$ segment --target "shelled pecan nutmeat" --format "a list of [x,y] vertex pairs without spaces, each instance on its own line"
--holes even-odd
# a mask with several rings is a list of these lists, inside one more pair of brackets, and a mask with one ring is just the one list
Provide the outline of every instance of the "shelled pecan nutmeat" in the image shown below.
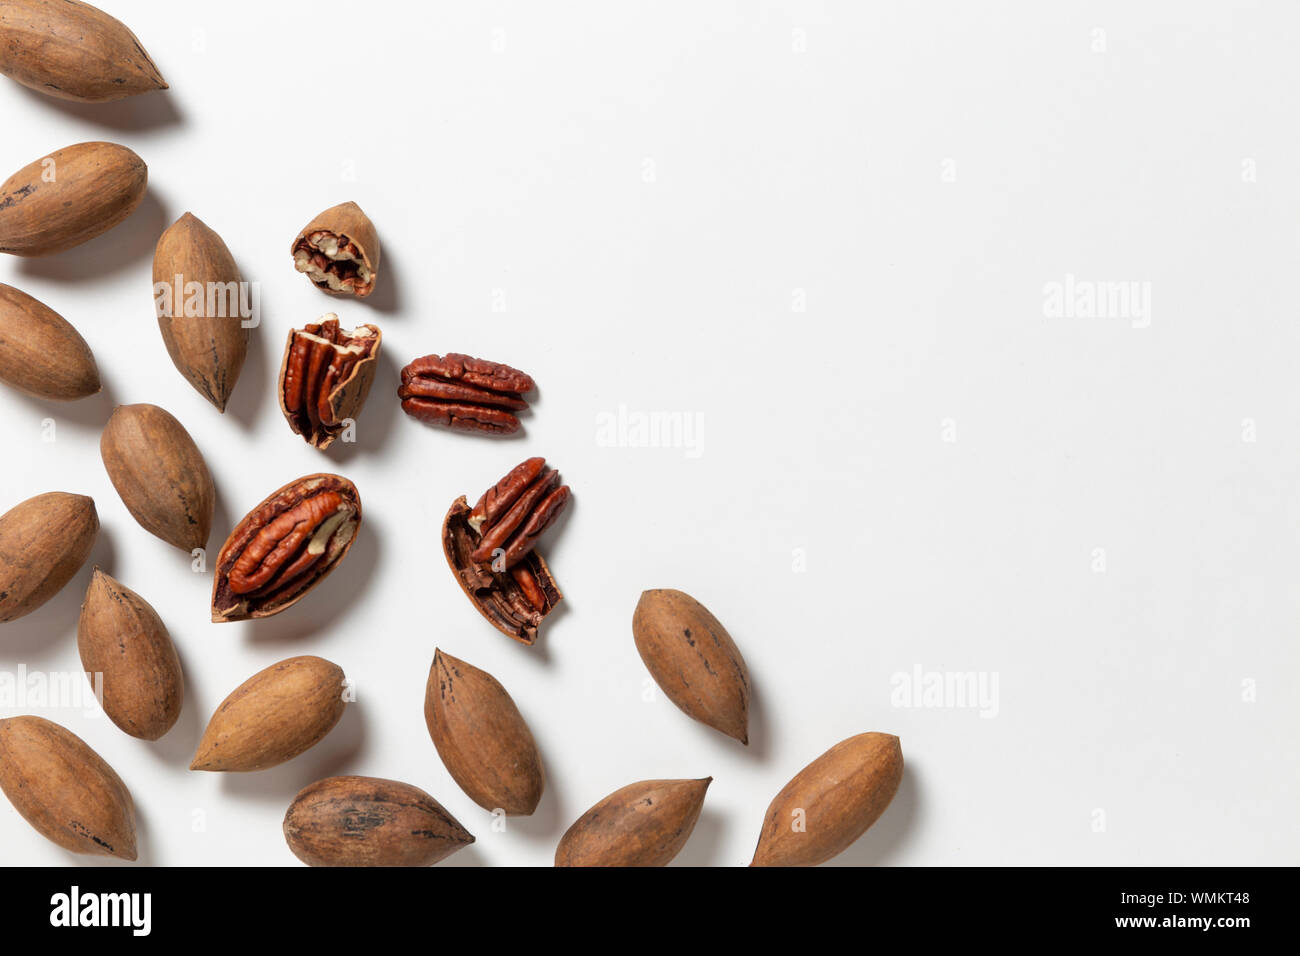
[[340,329],[338,315],[329,312],[318,322],[290,332],[280,372],[279,391],[281,409],[294,432],[318,449],[326,449],[342,434],[347,422],[359,414],[373,382],[382,335],[375,325],[363,325],[350,331]]
[[533,379],[525,373],[506,365],[457,353],[450,353],[444,356],[433,354],[416,359],[402,370],[399,392],[403,410],[413,417],[426,423],[459,430],[506,434],[515,433],[521,425],[515,413],[529,407],[522,396],[536,388]]
[[297,271],[305,273],[318,288],[331,294],[365,297],[373,292],[380,262],[380,244],[372,222],[355,202],[346,202],[324,211],[309,223],[295,239],[291,249]]
[[449,565],[470,601],[498,630],[525,644],[534,644],[540,623],[563,598],[543,557],[534,549],[538,537],[554,522],[572,497],[568,486],[560,484],[558,473],[548,467],[540,456],[521,463],[470,507],[464,495],[453,503],[443,525],[443,546]]
[[258,505],[237,525],[218,555],[212,597],[212,621],[219,622],[269,617],[293,605],[322,580],[343,559],[355,539],[361,522],[361,503],[355,486],[348,479],[332,474],[314,474],[289,483]]

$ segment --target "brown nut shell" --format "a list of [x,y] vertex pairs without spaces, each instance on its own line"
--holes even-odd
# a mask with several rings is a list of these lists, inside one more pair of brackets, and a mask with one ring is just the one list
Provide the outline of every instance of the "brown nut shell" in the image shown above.
[[172,363],[193,387],[223,413],[245,363],[250,329],[243,326],[245,312],[253,311],[252,299],[244,300],[248,289],[226,244],[217,233],[188,211],[162,234],[156,246],[153,267],[154,303],[160,331]]
[[87,676],[102,675],[102,707],[114,724],[133,737],[150,741],[159,739],[177,722],[183,703],[183,681],[179,656],[164,624],[148,602],[104,572],[95,567],[83,604],[78,625],[78,648]]
[[654,867],[665,866],[679,853],[689,838],[698,819],[711,777],[693,780],[646,780],[621,788],[600,801],[575,822],[562,837],[555,854],[555,867]]
[[356,488],[350,480],[334,474],[314,474],[293,481],[276,491],[246,515],[231,533],[217,558],[212,599],[212,622],[224,622],[273,616],[298,602],[343,560],[359,532],[362,517],[361,502]]
[[37,257],[63,252],[102,234],[125,220],[143,199],[147,186],[147,167],[141,158],[125,146],[104,142],[89,142],[66,147],[25,166],[0,185],[0,252],[26,257]]
[[99,522],[93,500],[89,497],[59,492],[52,492],[26,499],[0,517],[0,623],[15,620],[35,610],[61,590],[83,565],[93,546],[99,529]]
[[898,736],[874,732],[860,734],[840,742],[800,771],[770,803],[751,866],[814,866],[825,862],[847,849],[880,817],[896,793],[903,774],[903,759]]
[[372,222],[355,202],[345,202],[326,210],[313,219],[297,236],[290,247],[296,269],[306,274],[316,287],[335,295],[354,295],[362,299],[373,292],[379,272],[381,251],[377,233]]
[[63,100],[93,103],[107,102],[169,87],[137,38],[123,23],[96,7],[74,0],[8,0],[0,5],[0,72],[26,87]]
[[92,352],[83,338],[67,320],[39,301],[16,288],[0,283],[0,380],[38,398],[56,401],[72,401],[98,393],[101,389],[100,377]]
[[290,331],[280,370],[278,395],[281,409],[292,430],[316,448],[327,449],[344,431],[348,422],[359,415],[369,393],[378,365],[377,361],[383,335],[377,326],[367,324],[350,331],[340,329],[337,314],[328,313],[315,323]]
[[540,756],[530,729],[507,691],[492,675],[436,649],[426,688],[424,712],[429,733],[447,770],[464,792],[478,805],[489,811],[503,810],[506,815],[532,815],[544,790],[544,774]]
[[203,771],[250,772],[274,767],[296,757],[323,739],[342,717],[346,705],[344,672],[338,665],[318,657],[300,656],[275,663],[244,682],[222,702],[209,722],[189,769]]
[[132,861],[137,859],[134,804],[128,789],[109,765],[81,739],[62,726],[32,715],[0,720],[0,787],[22,817],[47,839],[73,853],[110,856]]
[[433,865],[476,839],[430,795],[415,786],[391,780],[360,776],[335,776],[313,783],[298,793],[286,814],[282,829],[290,849],[299,860],[313,867],[420,867]]
[[745,744],[749,742],[747,729],[750,684],[747,666],[729,633],[702,604],[683,592],[670,589],[644,591],[634,612],[633,629],[637,649],[651,675],[670,700],[686,714]]
[[215,487],[208,468],[196,444],[178,420],[162,408],[147,403],[116,407],[100,438],[101,458],[114,486],[131,515],[147,531],[170,544],[187,552],[207,546],[215,505]]

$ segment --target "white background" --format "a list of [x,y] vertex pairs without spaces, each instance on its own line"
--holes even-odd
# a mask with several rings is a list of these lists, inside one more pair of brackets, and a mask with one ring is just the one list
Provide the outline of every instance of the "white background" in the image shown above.
[[[1295,277],[1300,251],[1300,63],[1294,52],[1299,11],[1287,3],[439,3],[105,3],[139,35],[173,89],[107,107],[70,105],[0,82],[0,176],[71,143],[104,138],[131,146],[149,163],[149,197],[122,227],[50,260],[0,260],[0,277],[61,311],[91,343],[107,386],[102,396],[64,407],[0,390],[1,508],[50,489],[93,494],[104,528],[91,561],[51,604],[0,631],[0,668],[79,670],[74,624],[93,562],[156,605],[180,650],[187,678],[184,715],[161,743],[144,743],[77,709],[41,710],[81,736],[118,770],[137,800],[144,863],[294,865],[279,824],[298,788],[336,772],[394,777],[429,790],[479,838],[447,864],[548,864],[564,828],[605,794],[636,779],[714,776],[702,818],[678,863],[747,864],[768,802],[795,771],[843,737],[872,729],[900,734],[908,770],[898,796],[877,825],[837,862],[856,864],[1275,864],[1296,862],[1300,407]],[[288,479],[333,469],[355,480],[366,508],[362,535],[343,565],[303,603],[263,623],[209,624],[209,577],[132,521],[102,470],[97,437],[114,404],[156,402],[184,422],[207,458],[220,494],[211,554],[241,515]],[[532,649],[511,643],[476,614],[445,567],[437,532],[452,498],[481,491],[528,455],[546,455],[575,490],[575,506],[544,548],[568,600]],[[220,416],[171,366],[152,315],[149,265],[157,235],[188,209],[220,232],[265,303],[229,412]],[[549,781],[538,813],[498,833],[442,768],[421,717],[425,679],[435,645],[496,675],[514,696],[541,745]],[[201,729],[222,697],[262,667],[299,653],[326,656],[357,682],[359,700],[321,745],[281,768],[247,776],[186,771]],[[639,593],[653,586],[685,589],[717,614],[745,654],[756,689],[748,749],[687,718],[648,686],[629,626]],[[330,311],[384,328],[383,360],[355,445],[318,453],[288,431],[273,394],[286,331]],[[395,397],[397,370],[417,355],[463,351],[522,367],[541,387],[522,438],[495,440],[428,428],[402,416]],[[379,291],[366,303],[330,300],[292,270],[289,241],[322,208],[352,198],[373,217],[384,245]],[[1065,279],[1150,282],[1152,320],[1046,318],[1043,287]],[[916,669],[997,674],[999,712],[895,707],[891,676]],[[597,417],[620,409],[703,416],[701,450],[601,446]],[[10,863],[93,864],[55,848],[0,802],[0,854]]]

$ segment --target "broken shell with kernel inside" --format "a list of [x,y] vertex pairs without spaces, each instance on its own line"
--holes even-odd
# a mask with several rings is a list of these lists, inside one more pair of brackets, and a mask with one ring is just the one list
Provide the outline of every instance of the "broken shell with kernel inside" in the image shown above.
[[318,449],[326,450],[361,412],[374,378],[382,335],[377,326],[363,325],[350,331],[341,329],[336,313],[328,313],[317,322],[290,332],[281,367],[279,385],[280,407],[292,430]]
[[317,287],[332,294],[366,297],[373,292],[380,261],[380,244],[372,222],[355,202],[347,202],[333,207],[321,213],[302,230],[294,241],[291,250],[297,270],[306,274]]

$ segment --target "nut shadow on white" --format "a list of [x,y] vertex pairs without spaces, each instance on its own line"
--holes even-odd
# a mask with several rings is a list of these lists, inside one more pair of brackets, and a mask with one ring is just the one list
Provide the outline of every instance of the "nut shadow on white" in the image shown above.
[[328,777],[346,774],[363,745],[366,737],[366,721],[363,710],[357,702],[349,702],[339,723],[315,746],[284,764],[261,771],[247,772],[221,772],[223,793],[228,796],[278,805],[286,811],[296,794],[309,784]]
[[52,97],[15,83],[11,86],[43,106],[82,122],[121,132],[136,132],[185,125],[184,115],[178,109],[175,98],[167,91],[150,92],[107,103],[84,103]]
[[[84,283],[103,278],[122,271],[143,260],[151,261],[158,240],[169,221],[166,208],[155,191],[150,187],[139,205],[125,221],[101,235],[69,250],[48,256],[21,259],[18,271],[21,276],[31,276],[58,282]],[[144,300],[148,290],[141,288],[141,309],[153,308]]]

